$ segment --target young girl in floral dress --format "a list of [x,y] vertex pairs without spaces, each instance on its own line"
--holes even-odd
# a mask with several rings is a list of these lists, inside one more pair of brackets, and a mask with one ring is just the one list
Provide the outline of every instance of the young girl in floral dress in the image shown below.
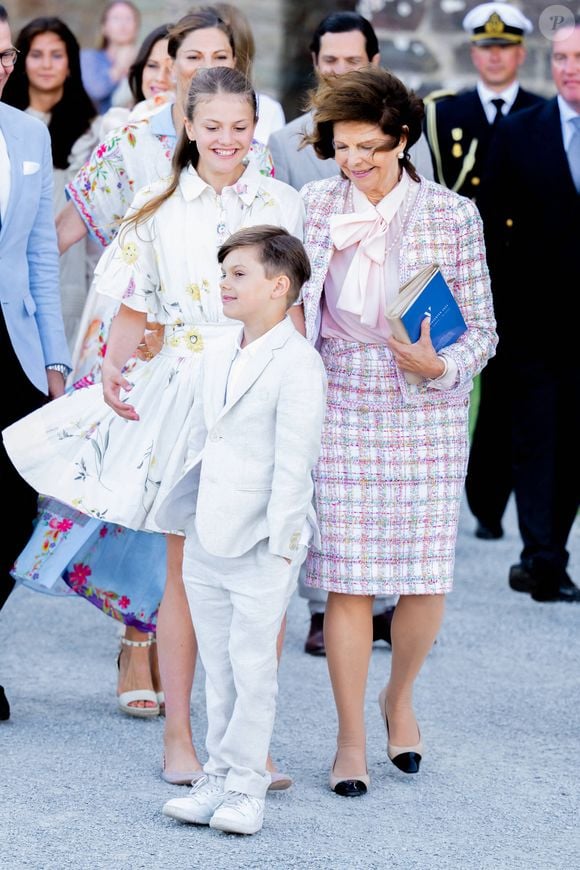
[[[171,180],[156,183],[138,193],[117,238],[103,256],[97,270],[98,290],[122,303],[112,327],[103,368],[103,384],[75,391],[5,431],[6,446],[18,470],[37,490],[99,520],[154,532],[163,531],[155,523],[155,510],[183,457],[197,371],[205,348],[234,325],[222,315],[216,249],[235,229],[265,223],[283,226],[298,237],[302,232],[302,206],[299,196],[289,186],[263,176],[246,160],[256,119],[256,97],[243,74],[221,67],[201,72],[192,80],[186,111],[186,125],[174,155]],[[196,652],[190,624],[189,659],[178,664],[163,659],[163,638],[159,636],[160,658],[168,715],[171,701],[189,711],[189,696]],[[186,634],[187,605],[180,575],[181,539],[169,535],[167,621],[174,633]],[[164,349],[149,363],[136,368],[127,380],[121,370],[140,342],[148,319],[165,325]]]
[[[166,584],[165,538],[90,519],[52,500],[42,500],[37,525],[28,546],[17,561],[14,576],[35,590],[72,590],[125,626],[119,660],[118,692],[121,709],[130,716],[157,716],[163,709],[164,695],[160,688],[155,639],[158,626],[169,663],[186,657],[188,664],[180,670],[192,677],[196,653],[194,635],[187,624],[180,635],[172,621],[172,579]],[[238,69],[244,62],[237,52],[238,36],[212,6],[187,13],[169,31],[168,52],[172,59],[175,97],[158,112],[114,130],[102,141],[66,189],[71,201],[56,219],[61,252],[88,233],[102,247],[109,245],[118,233],[120,222],[140,188],[171,174],[171,162],[182,127],[189,85],[199,69],[219,66]],[[94,283],[90,290],[73,359],[72,381],[76,389],[100,381],[102,363],[107,347],[110,324],[120,301],[95,292]],[[198,764],[191,743],[188,700],[180,704],[168,704],[166,723],[166,753],[169,769],[188,771]],[[254,138],[246,159],[268,178],[274,173],[267,148]],[[178,686],[177,698],[189,698],[186,684]],[[141,364],[132,358],[127,368]],[[127,690],[132,690],[131,700],[127,700]],[[176,575],[175,587],[182,588]]]

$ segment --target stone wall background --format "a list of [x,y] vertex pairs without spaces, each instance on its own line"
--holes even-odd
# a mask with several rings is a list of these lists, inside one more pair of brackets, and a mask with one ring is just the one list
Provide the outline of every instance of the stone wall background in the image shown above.
[[[254,77],[255,86],[282,100],[289,120],[301,112],[307,89],[313,85],[312,67],[308,47],[312,32],[323,17],[335,10],[357,10],[371,20],[379,35],[383,65],[391,69],[422,95],[436,88],[456,89],[473,85],[475,78],[469,55],[468,39],[461,28],[461,21],[468,10],[477,4],[478,0],[358,0],[248,0],[238,0],[237,4],[247,15],[253,28],[257,49]],[[86,0],[3,0],[10,14],[14,35],[26,21],[39,15],[60,15],[75,33],[83,46],[92,46],[97,38],[99,17],[106,3]],[[537,24],[540,13],[550,4],[545,0],[527,0],[515,3],[534,23],[534,32],[527,40],[528,56],[521,74],[521,82],[530,89],[549,96],[554,93],[549,70],[550,43],[538,31]],[[135,0],[142,13],[141,37],[164,21],[176,20],[191,8],[202,3],[189,3],[178,0]],[[580,1],[564,3],[572,12],[580,13]]]

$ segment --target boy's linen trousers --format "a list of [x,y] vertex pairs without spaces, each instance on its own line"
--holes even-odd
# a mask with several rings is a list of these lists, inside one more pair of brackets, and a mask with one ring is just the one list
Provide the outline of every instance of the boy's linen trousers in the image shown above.
[[291,564],[269,552],[267,540],[261,541],[240,557],[230,558],[211,555],[202,547],[193,525],[187,529],[184,551],[183,576],[200,655],[206,674],[206,699],[208,726],[206,744],[209,758],[204,767],[205,773],[225,777],[224,789],[263,798],[271,781],[266,764],[274,722],[278,687],[276,641],[291,596],[296,586],[299,569],[306,556],[306,547],[302,547]]

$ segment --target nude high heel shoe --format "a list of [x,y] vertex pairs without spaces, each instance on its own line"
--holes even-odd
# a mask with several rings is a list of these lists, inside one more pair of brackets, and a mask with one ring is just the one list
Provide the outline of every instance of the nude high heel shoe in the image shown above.
[[401,771],[408,774],[415,774],[419,772],[420,763],[422,758],[423,746],[419,730],[419,741],[416,745],[410,746],[397,746],[391,743],[389,739],[389,734],[388,719],[386,713],[386,688],[381,691],[378,700],[380,709],[387,733],[387,754],[392,763]]
[[357,774],[351,777],[337,777],[334,773],[334,768],[336,761],[337,755],[335,755],[329,778],[329,784],[332,791],[341,796],[350,797],[361,796],[365,794],[370,786],[370,779],[368,772],[364,774]]

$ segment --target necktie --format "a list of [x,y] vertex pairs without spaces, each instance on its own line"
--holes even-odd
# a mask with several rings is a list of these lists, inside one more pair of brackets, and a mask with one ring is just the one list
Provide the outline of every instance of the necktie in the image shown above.
[[574,128],[574,132],[568,148],[567,154],[570,170],[577,192],[580,193],[580,115],[570,120]]
[[501,98],[497,98],[490,101],[496,110],[496,114],[492,122],[492,129],[495,129],[502,118],[503,117],[502,108],[505,102],[505,100]]

